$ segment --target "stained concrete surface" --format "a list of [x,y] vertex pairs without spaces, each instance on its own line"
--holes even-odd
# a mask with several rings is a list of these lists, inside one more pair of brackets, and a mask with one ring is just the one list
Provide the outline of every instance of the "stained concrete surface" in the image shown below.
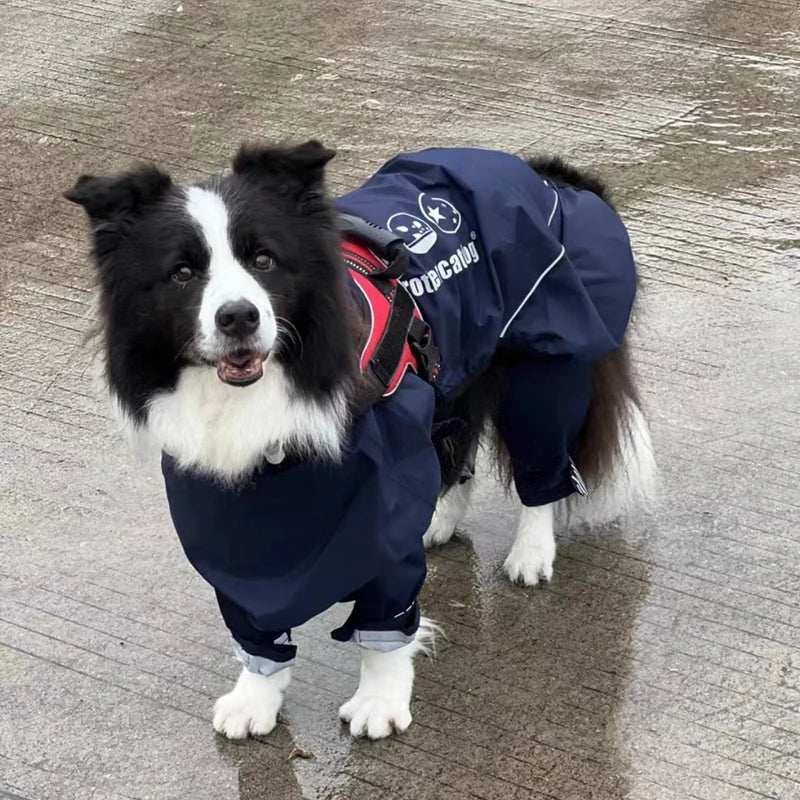
[[[0,796],[18,800],[156,798],[492,798],[734,800],[800,798],[800,537],[798,530],[800,268],[800,9],[796,0],[423,0],[403,3],[244,1],[0,0],[0,519]],[[486,484],[460,538],[433,555],[423,604],[448,632],[434,660],[420,664],[411,731],[382,743],[352,742],[336,722],[335,710],[357,683],[357,654],[326,637],[343,612],[335,609],[300,632],[301,661],[279,730],[265,740],[231,744],[212,734],[209,709],[238,672],[208,589],[188,566],[170,527],[157,472],[134,461],[92,385],[92,352],[82,342],[91,318],[91,282],[81,218],[59,196],[80,171],[116,170],[134,159],[155,159],[182,178],[220,168],[241,139],[320,137],[339,149],[331,177],[336,190],[354,185],[393,152],[436,144],[470,144],[525,152],[556,151],[607,176],[630,227],[644,278],[635,336],[637,361],[661,462],[662,502],[655,514],[628,519],[603,532],[562,535],[554,583],[544,591],[510,587],[499,570],[512,535],[513,504]],[[289,758],[295,746],[310,751],[311,759]]]

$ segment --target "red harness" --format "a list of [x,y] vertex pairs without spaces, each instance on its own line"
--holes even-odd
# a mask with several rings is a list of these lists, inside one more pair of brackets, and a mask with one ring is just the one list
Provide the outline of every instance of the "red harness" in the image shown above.
[[397,388],[409,368],[431,382],[438,376],[439,364],[428,364],[425,355],[432,343],[429,329],[410,295],[396,277],[389,277],[385,274],[388,265],[365,244],[352,238],[345,238],[341,245],[344,260],[353,280],[363,294],[370,311],[370,331],[360,358],[360,366],[363,373],[371,372],[383,388],[383,397],[389,397]]

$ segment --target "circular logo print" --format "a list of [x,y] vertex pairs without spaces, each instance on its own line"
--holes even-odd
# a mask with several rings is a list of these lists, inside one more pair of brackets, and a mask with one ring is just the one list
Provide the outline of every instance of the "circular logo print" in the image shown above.
[[435,245],[437,238],[437,234],[427,222],[413,215],[403,212],[392,215],[387,222],[387,229],[403,239],[408,250],[416,254],[425,254]]
[[420,209],[424,217],[445,234],[454,234],[459,230],[461,223],[461,214],[455,206],[444,198],[431,196],[421,193],[418,200]]

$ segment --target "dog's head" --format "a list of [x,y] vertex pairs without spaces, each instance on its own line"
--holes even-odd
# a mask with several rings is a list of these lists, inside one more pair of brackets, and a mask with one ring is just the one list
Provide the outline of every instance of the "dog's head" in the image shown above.
[[266,358],[278,360],[302,393],[325,395],[352,368],[353,356],[341,304],[343,273],[338,253],[335,215],[323,187],[323,169],[334,153],[313,140],[297,147],[244,145],[233,160],[233,169],[194,186],[175,185],[166,173],[147,165],[113,177],[82,176],[65,197],[83,206],[92,224],[93,252],[99,278],[101,320],[110,388],[133,419],[142,420],[153,394],[172,389],[186,366],[215,369],[220,381],[243,388],[260,381]]

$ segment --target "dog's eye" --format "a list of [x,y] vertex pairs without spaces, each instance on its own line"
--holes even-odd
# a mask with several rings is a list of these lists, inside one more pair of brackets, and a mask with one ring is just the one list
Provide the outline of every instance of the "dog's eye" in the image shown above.
[[194,271],[187,263],[179,263],[174,268],[172,274],[172,280],[181,284],[186,283],[194,278]]
[[269,253],[265,251],[260,251],[254,256],[253,263],[255,268],[261,271],[270,271],[275,265],[275,261],[273,256]]

